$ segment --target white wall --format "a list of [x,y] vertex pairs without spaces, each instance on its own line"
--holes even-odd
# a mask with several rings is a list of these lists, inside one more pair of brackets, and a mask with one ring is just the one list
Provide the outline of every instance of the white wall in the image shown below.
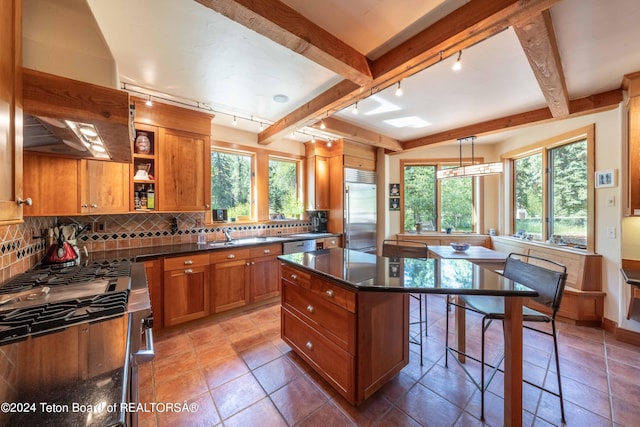
[[[621,104],[617,109],[565,120],[531,126],[521,130],[505,132],[502,140],[493,146],[476,145],[477,156],[484,156],[486,161],[498,161],[500,154],[563,134],[588,125],[595,124],[596,154],[595,170],[615,169],[618,173],[618,185],[611,188],[595,189],[596,252],[603,256],[603,289],[607,294],[605,299],[604,316],[626,329],[640,331],[640,322],[626,320],[626,311],[628,306],[630,291],[620,274],[622,254],[622,241],[625,241],[624,258],[640,259],[640,244],[637,238],[640,234],[640,219],[632,218],[622,221],[624,209],[621,204],[626,198],[622,197],[627,188],[621,177],[625,176],[623,169],[626,165],[623,147],[626,142],[626,108]],[[486,176],[484,201],[485,228],[496,228],[503,231],[506,222],[504,203],[501,196],[505,192],[500,190],[501,185],[506,185],[507,179]],[[458,147],[454,144],[449,144],[424,148],[399,155],[389,156],[388,169],[388,182],[400,182],[400,160],[405,158],[424,159],[450,158],[458,156]],[[400,212],[390,212],[387,236],[400,232]],[[612,239],[607,237],[608,227],[615,227],[616,237]],[[614,206],[608,206],[606,201],[613,196],[615,201]]]

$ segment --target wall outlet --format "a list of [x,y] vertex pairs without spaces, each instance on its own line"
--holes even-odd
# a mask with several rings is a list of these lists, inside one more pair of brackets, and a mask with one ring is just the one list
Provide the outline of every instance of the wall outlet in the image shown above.
[[616,237],[616,228],[614,227],[607,227],[607,237],[611,239],[615,239]]
[[106,232],[106,222],[97,222],[95,223],[94,224],[94,232]]

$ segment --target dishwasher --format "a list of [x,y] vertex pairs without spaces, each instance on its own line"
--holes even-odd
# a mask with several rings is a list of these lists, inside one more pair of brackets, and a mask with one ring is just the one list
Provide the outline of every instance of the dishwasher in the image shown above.
[[283,254],[289,254],[293,253],[315,251],[316,249],[316,239],[312,239],[308,240],[297,241],[287,242],[283,242]]

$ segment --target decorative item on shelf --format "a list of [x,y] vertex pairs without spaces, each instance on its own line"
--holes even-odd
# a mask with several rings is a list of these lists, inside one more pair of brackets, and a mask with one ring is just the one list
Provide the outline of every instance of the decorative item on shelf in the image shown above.
[[134,144],[136,154],[151,154],[151,143],[147,133],[145,132],[137,132],[137,136],[135,142],[135,146]]
[[147,193],[143,191],[141,194],[140,199],[141,209],[147,209]]
[[469,249],[470,245],[469,243],[463,242],[451,242],[450,244],[453,249],[458,252],[463,252]]
[[141,202],[140,198],[139,193],[137,190],[134,194],[134,209],[140,209],[141,207]]
[[136,166],[137,170],[134,176],[134,180],[143,180],[147,181],[150,179],[149,176],[149,172],[151,167],[151,163],[141,163]]

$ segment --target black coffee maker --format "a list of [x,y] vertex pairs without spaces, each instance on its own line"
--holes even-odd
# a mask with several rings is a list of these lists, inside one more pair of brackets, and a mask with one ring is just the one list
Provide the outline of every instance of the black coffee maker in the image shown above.
[[316,232],[318,233],[327,232],[328,220],[328,211],[309,211],[309,219],[311,224],[310,229],[311,232]]

